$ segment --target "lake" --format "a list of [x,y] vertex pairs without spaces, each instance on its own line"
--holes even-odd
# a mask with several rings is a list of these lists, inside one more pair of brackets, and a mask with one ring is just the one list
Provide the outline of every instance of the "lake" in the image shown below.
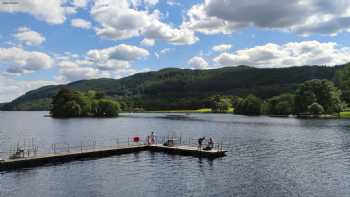
[[95,141],[99,144],[112,144],[118,139],[126,139],[134,135],[145,136],[154,130],[158,136],[173,135],[194,138],[206,136],[229,145],[227,157],[212,160],[158,153],[142,152],[92,160],[87,160],[0,173],[0,196],[23,197],[36,197],[43,196],[64,197],[68,196],[81,197],[100,196],[104,197],[121,196],[274,196],[350,196],[350,122],[346,120],[307,120],[288,118],[251,117],[222,114],[191,114],[185,119],[165,118],[165,114],[123,114],[118,118],[105,119],[91,118],[53,119],[45,116],[48,112],[0,112],[0,152],[5,152],[17,144],[30,143],[32,138],[40,150],[49,150],[52,143],[62,143],[79,144],[83,142]]

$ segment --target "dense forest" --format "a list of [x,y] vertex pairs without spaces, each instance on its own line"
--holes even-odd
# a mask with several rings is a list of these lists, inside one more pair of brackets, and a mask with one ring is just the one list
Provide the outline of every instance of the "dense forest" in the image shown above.
[[[350,73],[349,65],[335,66],[337,67],[315,66],[292,67],[286,68],[255,68],[246,66],[230,67],[206,70],[196,70],[172,68],[163,69],[159,71],[140,73],[120,79],[108,79],[104,78],[100,79],[84,80],[78,81],[64,85],[50,86],[46,86],[29,92],[2,107],[3,110],[47,110],[52,108],[52,98],[57,94],[60,89],[65,88],[85,93],[89,91],[94,91],[103,93],[107,99],[111,99],[119,102],[122,111],[155,110],[190,109],[211,108],[218,112],[222,111],[227,107],[236,106],[243,101],[248,99],[249,102],[245,102],[248,107],[250,102],[257,103],[261,102],[260,111],[267,113],[286,114],[278,111],[286,107],[288,103],[295,102],[295,98],[296,92],[305,81],[316,79],[325,79],[339,87],[344,93],[341,98],[349,103],[348,95],[350,91],[350,80],[347,73]],[[277,109],[263,109],[268,105],[263,103],[269,103],[274,106],[278,105]],[[294,106],[286,111],[293,113],[297,112]],[[284,100],[274,105],[273,103],[280,99]],[[319,104],[315,98],[312,103]]]

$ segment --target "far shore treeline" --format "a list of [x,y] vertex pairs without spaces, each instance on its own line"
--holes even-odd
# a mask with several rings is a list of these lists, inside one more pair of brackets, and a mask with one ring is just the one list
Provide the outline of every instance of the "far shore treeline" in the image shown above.
[[55,117],[77,117],[92,116],[96,117],[115,116],[121,111],[129,112],[150,111],[170,111],[227,112],[246,115],[275,115],[279,116],[292,115],[318,116],[323,115],[333,115],[343,111],[350,102],[350,64],[333,67],[317,66],[261,69],[244,66],[206,70],[195,70],[170,68],[157,71],[136,74],[132,76],[116,80],[112,79],[98,79],[77,81],[67,85],[47,86],[29,92],[2,107],[3,110],[44,110],[51,109],[51,114]]

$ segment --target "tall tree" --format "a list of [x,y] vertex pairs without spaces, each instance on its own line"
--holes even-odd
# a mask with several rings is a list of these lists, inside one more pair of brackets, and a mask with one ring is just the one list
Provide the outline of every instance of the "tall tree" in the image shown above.
[[316,79],[307,81],[300,85],[296,91],[295,102],[295,107],[296,113],[303,113],[308,111],[308,106],[316,102],[321,105],[324,109],[326,113],[338,112],[342,110],[341,91],[334,86],[333,82],[326,80],[320,80]]
[[276,115],[289,115],[294,113],[294,107],[295,109],[294,103],[295,95],[293,94],[288,93],[273,97],[267,100],[267,109],[265,110],[267,114]]
[[235,109],[235,113],[237,114],[248,115],[260,115],[261,113],[261,111],[262,101],[258,98],[253,95],[250,95],[248,96],[239,102]]

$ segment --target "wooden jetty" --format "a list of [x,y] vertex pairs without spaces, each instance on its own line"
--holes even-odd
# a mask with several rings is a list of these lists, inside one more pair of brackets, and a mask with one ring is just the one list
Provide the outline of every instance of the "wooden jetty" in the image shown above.
[[214,158],[221,157],[225,156],[225,155],[227,151],[226,151],[219,149],[204,150],[197,147],[185,145],[165,146],[161,144],[156,144],[158,145],[149,145],[148,148],[149,150],[154,151],[164,152],[169,153],[182,155],[186,155],[190,156],[199,157]]
[[39,166],[58,163],[63,163],[76,160],[88,159],[108,157],[108,156],[125,154],[130,153],[136,153],[142,151],[147,151],[162,152],[174,154],[185,155],[197,157],[211,158],[211,159],[225,156],[226,151],[218,148],[215,148],[211,150],[201,150],[196,147],[188,145],[183,145],[165,146],[161,144],[146,145],[140,144],[129,144],[127,145],[121,145],[114,147],[100,149],[72,151],[68,152],[60,153],[53,153],[45,155],[39,155],[35,156],[12,159],[7,159],[0,161],[0,171],[6,171]]

